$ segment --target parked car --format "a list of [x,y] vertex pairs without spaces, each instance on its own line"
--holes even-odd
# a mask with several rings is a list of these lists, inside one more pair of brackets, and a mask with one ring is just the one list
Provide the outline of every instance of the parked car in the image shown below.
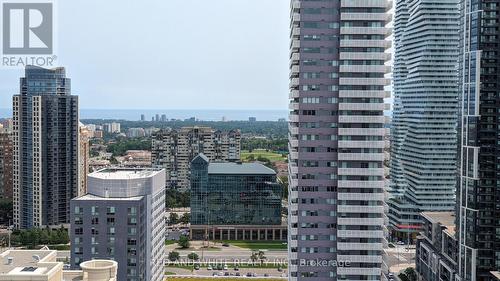
[[229,272],[225,271],[227,272],[224,272],[224,276],[230,276]]
[[237,272],[236,271],[235,276],[241,276],[240,273],[241,272]]
[[388,273],[388,277],[392,277],[390,278],[394,277],[394,274],[390,272]]
[[220,272],[219,271],[218,276],[224,276],[224,272]]
[[212,270],[212,266],[210,265],[208,265],[207,268],[207,270]]
[[266,273],[265,272],[264,277],[269,277],[269,275],[270,274]]
[[212,275],[213,276],[217,276],[217,272],[213,272]]
[[217,270],[222,270],[223,268],[222,264],[218,264],[217,266]]
[[235,267],[234,268],[235,271],[239,271],[239,269],[237,266]]
[[223,268],[223,270],[228,270],[228,266],[226,265],[224,265]]
[[197,270],[201,269],[200,268],[199,264],[195,264],[197,265],[194,265],[194,269]]
[[250,272],[249,271],[246,275],[246,277],[252,277],[252,273]]
[[228,247],[231,246],[227,243],[223,243],[222,246],[224,247]]
[[397,244],[399,245],[403,245],[406,244],[402,241],[398,241]]

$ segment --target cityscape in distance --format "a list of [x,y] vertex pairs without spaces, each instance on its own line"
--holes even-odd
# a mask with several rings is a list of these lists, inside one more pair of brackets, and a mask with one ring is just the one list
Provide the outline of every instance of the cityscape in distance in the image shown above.
[[196,281],[248,279],[258,281],[500,281],[500,0],[314,0],[250,1],[218,0],[209,2],[180,0],[136,2],[81,0],[71,1],[2,1],[0,145],[0,280],[95,281]]

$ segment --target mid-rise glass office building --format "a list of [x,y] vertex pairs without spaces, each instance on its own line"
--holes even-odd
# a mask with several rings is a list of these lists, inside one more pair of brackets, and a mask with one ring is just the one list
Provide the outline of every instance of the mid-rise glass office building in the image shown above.
[[277,183],[275,171],[259,163],[210,162],[206,155],[200,154],[191,161],[191,225],[195,236],[213,235],[222,239],[242,239],[246,238],[265,240],[279,240],[280,235],[277,230],[281,230],[281,203],[283,192],[281,185]]

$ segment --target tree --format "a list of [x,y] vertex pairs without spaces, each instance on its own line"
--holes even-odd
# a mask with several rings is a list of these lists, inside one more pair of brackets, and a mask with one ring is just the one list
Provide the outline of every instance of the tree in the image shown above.
[[170,212],[169,221],[171,225],[173,225],[178,223],[178,220],[179,218],[177,213],[172,212],[171,214]]
[[417,281],[417,274],[413,267],[409,267],[405,269],[404,272],[400,273],[398,276],[401,281]]
[[179,237],[178,245],[183,249],[185,249],[190,247],[190,243],[188,237],[183,235]]
[[190,221],[190,213],[184,213],[179,220],[181,223],[188,224]]
[[195,252],[191,252],[188,256],[187,255],[188,259],[192,260],[196,260],[195,261],[199,259],[198,253],[197,255]]
[[252,251],[250,258],[254,264],[257,260],[260,260],[261,263],[268,258],[265,256],[263,251]]
[[409,267],[407,268],[406,268],[404,272],[408,278],[409,280],[410,281],[417,281],[417,274],[413,267]]
[[410,281],[408,277],[405,273],[400,273],[398,276],[401,281]]
[[168,258],[169,260],[173,262],[174,261],[175,261],[179,260],[180,256],[180,254],[178,252],[174,251],[170,252],[169,251]]

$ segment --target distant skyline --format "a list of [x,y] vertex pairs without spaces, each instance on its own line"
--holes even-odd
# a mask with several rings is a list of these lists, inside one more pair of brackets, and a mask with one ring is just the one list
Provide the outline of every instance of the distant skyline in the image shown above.
[[[125,109],[146,110],[158,108],[179,109],[235,109],[288,110],[289,0],[223,0],[211,1],[191,0],[109,1],[87,0],[57,1],[58,40],[57,45],[57,65],[66,67],[68,77],[72,79],[72,93],[79,96],[80,108],[103,109]],[[12,108],[12,95],[19,93],[19,79],[25,71],[0,69],[0,108]]]

